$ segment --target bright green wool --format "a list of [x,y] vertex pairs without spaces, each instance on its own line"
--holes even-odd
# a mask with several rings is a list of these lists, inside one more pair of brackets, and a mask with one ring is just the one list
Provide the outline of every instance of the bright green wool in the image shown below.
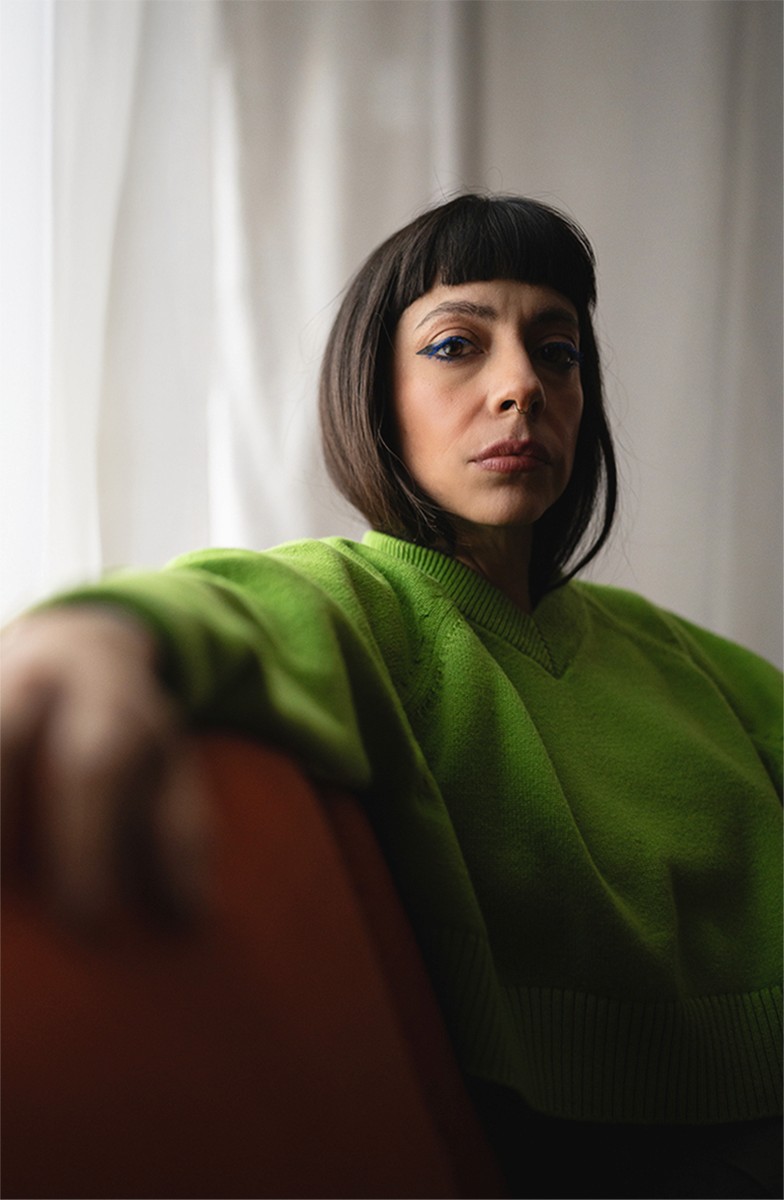
[[158,574],[122,575],[68,598],[114,601],[132,608],[158,630],[167,649],[166,676],[198,725],[248,731],[292,749],[316,775],[367,793],[368,806],[426,955],[464,1069],[514,1087],[537,1109],[562,1117],[635,1122],[716,1122],[775,1114],[779,1103],[778,1017],[781,993],[780,676],[750,653],[622,591],[574,582],[546,596],[530,618],[470,569],[439,553],[371,532],[361,545],[338,539],[291,544],[265,553],[210,551],[185,557]]

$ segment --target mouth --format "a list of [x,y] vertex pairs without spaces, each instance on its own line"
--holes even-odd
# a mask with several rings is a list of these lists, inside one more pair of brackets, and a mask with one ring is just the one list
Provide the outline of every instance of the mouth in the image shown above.
[[482,469],[506,473],[511,473],[532,470],[551,465],[551,456],[543,445],[531,439],[520,440],[514,439],[507,439],[492,444],[470,460]]

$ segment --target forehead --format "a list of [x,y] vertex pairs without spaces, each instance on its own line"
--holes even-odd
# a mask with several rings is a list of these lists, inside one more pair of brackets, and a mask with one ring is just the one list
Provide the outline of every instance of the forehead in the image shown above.
[[511,280],[492,280],[453,285],[438,284],[419,297],[402,313],[398,327],[401,333],[413,333],[422,326],[444,319],[466,317],[492,322],[507,320],[523,321],[550,316],[573,325],[577,330],[579,323],[576,308],[569,299],[550,287]]

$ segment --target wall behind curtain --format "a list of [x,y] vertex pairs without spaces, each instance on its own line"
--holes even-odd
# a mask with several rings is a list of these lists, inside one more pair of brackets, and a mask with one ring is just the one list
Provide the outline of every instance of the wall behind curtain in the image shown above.
[[7,0],[3,12],[2,178],[3,324],[3,616],[55,587],[117,565],[158,565],[178,552],[208,544],[270,545],[287,538],[361,532],[364,524],[334,495],[319,460],[314,387],[320,350],[347,276],[380,240],[427,204],[462,188],[522,191],[568,210],[584,225],[598,252],[600,297],[598,321],[622,466],[623,515],[615,541],[594,567],[593,577],[636,589],[683,614],[781,660],[781,6],[767,0],[561,0],[557,3],[456,0],[222,0],[114,0]]

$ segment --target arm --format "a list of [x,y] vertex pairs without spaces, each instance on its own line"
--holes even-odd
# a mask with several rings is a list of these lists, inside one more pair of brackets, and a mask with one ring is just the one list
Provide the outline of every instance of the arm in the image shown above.
[[[5,690],[6,821],[35,816],[36,846],[46,883],[71,912],[82,913],[114,902],[118,869],[127,873],[128,846],[122,847],[118,829],[133,825],[131,891],[162,892],[155,869],[187,875],[186,863],[202,858],[203,820],[179,803],[177,777],[190,771],[180,735],[181,727],[226,729],[261,737],[289,751],[316,777],[357,790],[369,786],[374,758],[393,760],[392,774],[412,769],[408,756],[389,754],[405,716],[383,659],[350,586],[339,604],[330,593],[341,590],[341,579],[328,579],[326,586],[274,555],[214,552],[160,573],[122,574],[68,595],[9,630]],[[389,597],[383,596],[384,625],[395,632]],[[328,573],[343,570],[338,558],[325,552]],[[193,892],[193,880],[181,879],[176,895]],[[140,867],[140,848],[149,861]]]
[[668,616],[682,646],[704,673],[710,677],[748,733],[780,796],[782,791],[782,674],[776,667],[744,647],[678,617]]

